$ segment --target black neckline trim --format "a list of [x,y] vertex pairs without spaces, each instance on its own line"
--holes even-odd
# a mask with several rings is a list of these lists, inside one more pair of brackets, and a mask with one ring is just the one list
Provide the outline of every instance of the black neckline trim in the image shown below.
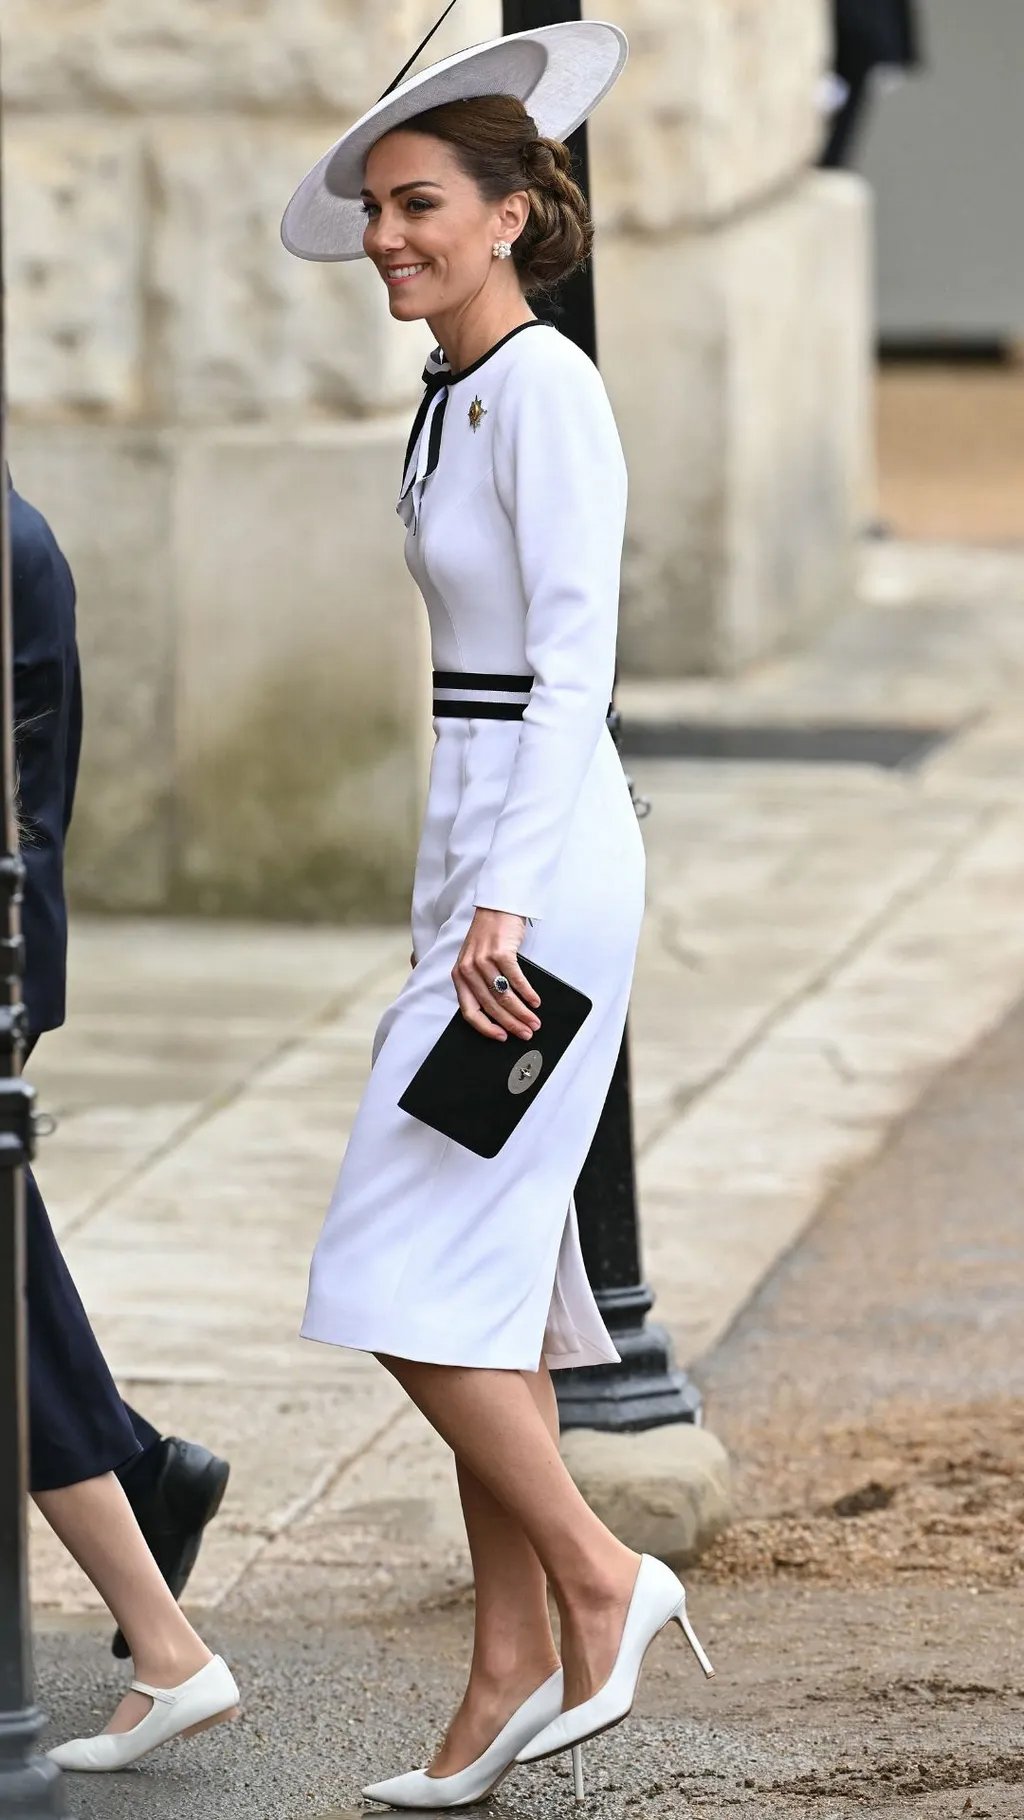
[[458,372],[448,372],[445,376],[446,384],[453,385],[473,374],[512,339],[525,330],[537,327],[554,327],[554,325],[540,318],[535,318],[520,324],[512,329],[474,362]]

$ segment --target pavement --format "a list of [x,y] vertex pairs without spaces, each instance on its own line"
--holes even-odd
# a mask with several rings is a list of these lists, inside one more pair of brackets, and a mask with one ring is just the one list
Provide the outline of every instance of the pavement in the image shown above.
[[[998,1025],[1024,990],[1024,716],[1024,554],[878,544],[866,553],[861,602],[806,651],[732,683],[626,684],[619,694],[625,720],[896,722],[949,734],[918,767],[637,760],[629,768],[655,808],[647,821],[649,908],[631,1016],[638,1167],[646,1267],[678,1354],[708,1391],[708,1415],[739,1464],[739,1522],[701,1564],[697,1610],[727,1663],[712,1700],[688,1679],[681,1722],[672,1651],[647,1679],[640,1764],[623,1731],[602,1744],[597,1814],[642,1816],[745,1804],[759,1814],[900,1813],[903,1737],[919,1738],[922,1763],[971,1677],[954,1665],[969,1656],[993,1706],[988,1768],[1008,1783],[995,1690],[1008,1679],[1012,1593],[973,1594],[958,1581],[935,1588],[936,1689],[899,1695],[900,1727],[889,1710],[892,1652],[914,1652],[910,1582],[899,1578],[866,1608],[856,1585],[818,1580],[809,1541],[780,1611],[774,1545],[745,1526],[753,1495],[740,1409],[777,1441],[785,1317],[753,1297],[795,1270],[829,1222],[790,1257],[816,1212],[860,1171],[938,1076]],[[37,1170],[82,1293],[125,1391],[160,1427],[200,1438],[233,1458],[233,1482],[189,1589],[209,1642],[230,1652],[247,1686],[247,1719],[113,1785],[73,1791],[80,1814],[128,1814],[144,1788],[147,1815],[191,1812],[200,1762],[205,1809],[268,1820],[343,1809],[365,1772],[414,1761],[453,1698],[465,1649],[467,1564],[447,1454],[371,1361],[296,1340],[306,1267],[360,1091],[377,1014],[405,975],[405,932],[152,923],[79,922],[73,940],[71,1021],[32,1058],[42,1102],[60,1121]],[[43,1699],[67,1728],[100,1718],[118,1674],[97,1646],[96,1600],[46,1531],[35,1525],[33,1567]],[[904,1329],[902,1299],[882,1315],[857,1303],[880,1243],[864,1210],[832,1297],[829,1257],[799,1293],[803,1331],[789,1376],[834,1391]],[[967,1275],[997,1360],[1010,1351],[998,1297],[1010,1254]],[[550,1770],[493,1812],[550,1813],[564,1786]],[[954,1812],[947,1772],[912,1789],[915,1816]],[[866,1757],[889,1735],[897,1781],[865,1794]],[[728,1380],[729,1361],[758,1308],[766,1336]],[[852,1734],[850,1773],[822,1767]],[[824,1473],[820,1446],[805,1474],[808,1499]]]
[[[699,1365],[712,1417],[733,1454],[741,1493],[738,1520],[687,1576],[691,1614],[716,1665],[716,1681],[704,1683],[674,1631],[651,1650],[633,1720],[587,1746],[589,1820],[670,1820],[737,1813],[758,1820],[1019,1820],[1024,1808],[1021,1532],[1024,1519],[1024,1228],[1020,1209],[1024,1170],[1024,1004],[971,1057],[941,1078],[876,1159],[829,1201],[805,1242],[778,1264],[730,1331]],[[229,1654],[245,1690],[246,1714],[235,1727],[167,1748],[124,1776],[68,1778],[72,1809],[82,1819],[357,1820],[362,1781],[422,1761],[459,1695],[471,1612],[459,1593],[410,1609],[353,1615],[344,1572],[252,1571],[210,1619],[208,1640]],[[42,1696],[55,1718],[50,1735],[99,1725],[114,1682],[103,1631],[67,1620],[43,1627],[37,1646]],[[487,1808],[494,1820],[553,1820],[576,1811],[565,1767],[557,1762],[516,1771]]]

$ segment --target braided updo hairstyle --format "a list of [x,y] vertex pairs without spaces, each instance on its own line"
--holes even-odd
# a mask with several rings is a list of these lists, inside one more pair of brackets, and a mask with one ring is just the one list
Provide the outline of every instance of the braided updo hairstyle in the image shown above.
[[516,191],[527,191],[531,210],[522,232],[513,244],[512,254],[525,295],[545,291],[557,285],[588,258],[593,243],[593,228],[584,194],[572,176],[571,155],[563,142],[539,136],[534,122],[520,99],[502,94],[446,103],[415,116],[397,129],[432,136],[451,147],[464,173],[475,182],[485,202],[495,202]]

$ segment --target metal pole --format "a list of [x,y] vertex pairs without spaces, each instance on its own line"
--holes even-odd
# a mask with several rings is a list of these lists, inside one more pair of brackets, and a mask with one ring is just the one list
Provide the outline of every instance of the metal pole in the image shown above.
[[[585,1263],[600,1309],[622,1359],[621,1364],[560,1372],[555,1377],[562,1426],[624,1431],[701,1419],[701,1398],[694,1384],[675,1366],[669,1337],[663,1328],[646,1323],[654,1298],[643,1280],[635,1174],[628,1031],[627,1027],[598,1128],[575,1191]],[[550,310],[559,327],[597,363],[596,324],[592,261],[563,284]],[[581,0],[503,0],[503,33],[508,34],[583,18]],[[586,125],[569,138],[577,179],[589,199],[590,191]],[[613,707],[608,722],[617,747],[620,743],[618,711]],[[637,803],[639,814],[648,806]]]
[[23,881],[14,810],[12,625],[7,466],[5,455],[6,403],[3,259],[2,158],[0,154],[0,1820],[27,1820],[64,1813],[59,1770],[33,1749],[43,1721],[33,1699],[27,1566],[27,1445],[24,1210],[24,1164],[32,1154],[34,1093],[21,1078],[25,1016],[21,992],[23,961],[19,908]]

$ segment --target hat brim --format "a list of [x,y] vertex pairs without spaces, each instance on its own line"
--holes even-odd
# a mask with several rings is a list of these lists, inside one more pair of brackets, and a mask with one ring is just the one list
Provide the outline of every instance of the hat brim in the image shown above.
[[300,183],[284,214],[280,235],[288,252],[311,261],[348,261],[364,256],[363,239],[366,222],[360,196],[368,153],[380,137],[427,109],[453,101],[495,94],[513,94],[527,106],[541,136],[563,140],[582,123],[616,81],[629,54],[625,34],[616,26],[595,20],[558,24],[486,42],[460,52],[415,75],[369,110],[338,140]]

